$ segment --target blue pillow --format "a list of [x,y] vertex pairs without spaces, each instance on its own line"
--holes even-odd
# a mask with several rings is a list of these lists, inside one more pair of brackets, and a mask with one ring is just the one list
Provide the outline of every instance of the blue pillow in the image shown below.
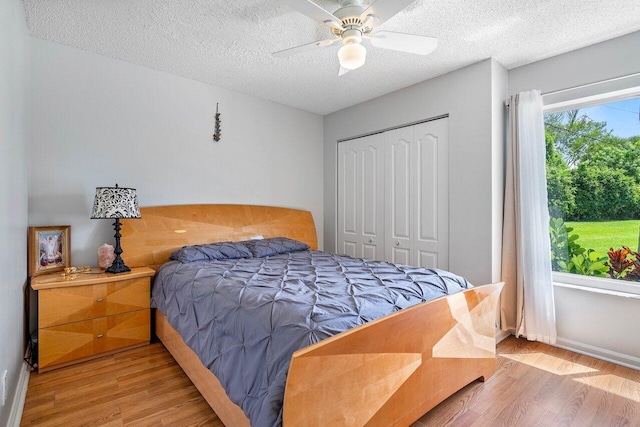
[[170,255],[170,259],[180,261],[181,263],[192,262],[202,260],[228,259],[247,258],[251,258],[252,254],[248,248],[239,242],[221,242],[198,245],[186,246],[174,252]]
[[285,253],[303,251],[310,249],[307,244],[291,239],[283,237],[275,237],[277,238],[272,238],[257,240],[250,240],[241,242],[244,246],[248,248],[254,257],[260,258]]

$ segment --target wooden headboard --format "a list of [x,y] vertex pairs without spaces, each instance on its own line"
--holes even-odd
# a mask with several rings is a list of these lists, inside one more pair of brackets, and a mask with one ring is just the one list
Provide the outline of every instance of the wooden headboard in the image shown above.
[[129,267],[147,266],[156,269],[169,260],[169,255],[175,250],[188,245],[227,241],[237,241],[246,240],[259,234],[265,238],[274,237],[286,237],[307,243],[313,249],[317,249],[317,238],[315,225],[310,211],[276,207],[243,205],[198,204],[149,207],[140,207],[141,219],[122,219],[121,244],[124,251],[122,257]]

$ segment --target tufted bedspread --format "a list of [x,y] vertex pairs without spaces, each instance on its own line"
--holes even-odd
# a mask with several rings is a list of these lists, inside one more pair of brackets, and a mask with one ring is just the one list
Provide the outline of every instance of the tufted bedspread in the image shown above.
[[349,329],[410,306],[472,287],[465,279],[442,270],[417,268],[383,262],[359,259],[317,251],[299,251],[261,258],[244,258],[188,262],[170,261],[159,270],[152,289],[152,305],[166,315],[170,324],[180,333],[186,343],[218,378],[232,401],[241,407],[254,427],[281,425],[286,377],[291,357],[296,350]]

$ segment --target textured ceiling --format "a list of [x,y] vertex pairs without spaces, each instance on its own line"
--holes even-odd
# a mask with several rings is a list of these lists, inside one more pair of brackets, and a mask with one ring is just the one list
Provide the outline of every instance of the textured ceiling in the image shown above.
[[[418,0],[377,28],[439,38],[438,48],[429,56],[419,56],[366,46],[368,50],[366,65],[338,78],[337,43],[323,49],[283,59],[272,57],[272,52],[330,37],[330,31],[277,0],[24,0],[29,30],[33,36],[230,89],[324,115],[491,57],[509,69],[629,33],[640,30],[640,0]],[[318,0],[317,4],[331,12],[339,8],[338,1]],[[362,0],[366,6],[372,0]]]

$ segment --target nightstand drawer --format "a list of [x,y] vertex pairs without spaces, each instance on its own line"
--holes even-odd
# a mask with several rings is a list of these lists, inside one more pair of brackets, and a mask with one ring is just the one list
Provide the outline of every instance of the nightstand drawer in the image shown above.
[[39,366],[41,370],[50,366],[62,364],[124,348],[148,343],[150,339],[150,309],[136,311],[41,329],[39,331]]
[[149,278],[143,277],[91,285],[66,287],[40,290],[38,295],[39,301],[39,328],[43,328],[73,322],[137,310],[149,308]]
[[99,273],[79,274],[72,278],[65,278],[58,274],[41,275],[30,280],[32,288],[38,292],[38,324],[39,344],[38,349],[39,371],[42,372],[118,351],[148,344],[150,339],[150,280],[155,271],[145,267],[134,267],[130,272],[117,274],[107,273]]

